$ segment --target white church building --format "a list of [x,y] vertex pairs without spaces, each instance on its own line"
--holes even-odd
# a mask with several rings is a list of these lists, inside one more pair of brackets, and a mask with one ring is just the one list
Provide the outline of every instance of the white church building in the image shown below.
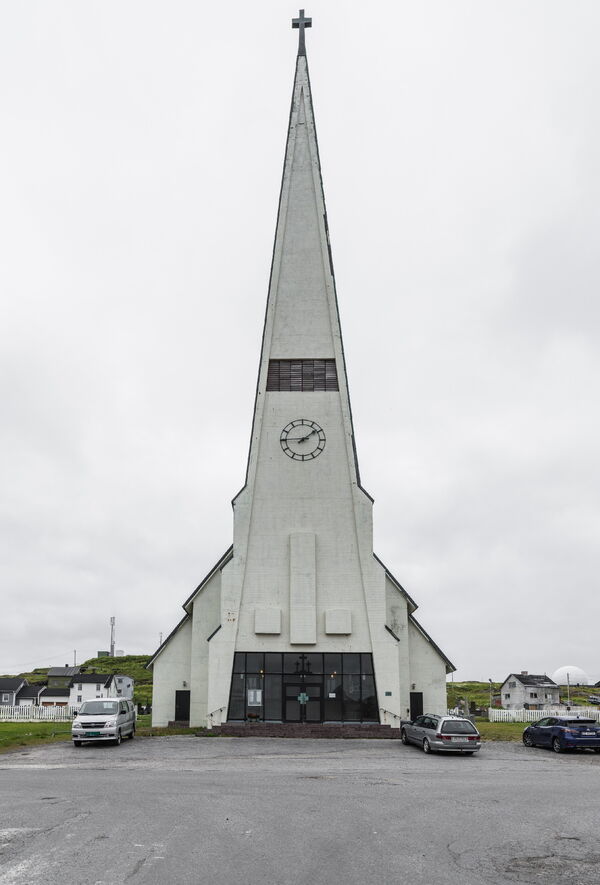
[[399,726],[401,718],[446,711],[446,675],[455,668],[414,617],[416,603],[373,551],[372,499],[361,483],[358,467],[303,31],[311,24],[302,10],[293,25],[299,29],[299,43],[245,486],[233,500],[233,543],[183,604],[184,616],[153,656],[153,725],[162,726],[173,720],[209,727],[226,723],[384,723]]

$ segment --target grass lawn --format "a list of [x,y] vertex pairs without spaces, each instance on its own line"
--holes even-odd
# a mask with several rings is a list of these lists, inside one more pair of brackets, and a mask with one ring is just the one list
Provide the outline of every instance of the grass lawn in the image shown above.
[[[32,745],[36,745],[60,741],[71,741],[71,721],[61,722],[35,722],[19,721],[17,722],[0,722],[0,753]],[[202,729],[177,727],[178,728],[152,728],[150,724],[150,714],[137,717],[136,734],[142,737],[148,737],[183,734],[194,735],[202,733]],[[211,736],[211,731],[206,731],[207,736]]]
[[36,744],[70,740],[71,734],[71,722],[26,722],[21,721],[15,722],[0,722],[0,754],[8,750]]
[[521,741],[523,732],[528,723],[510,722],[489,722],[485,720],[477,720],[475,724],[484,740],[495,741]]

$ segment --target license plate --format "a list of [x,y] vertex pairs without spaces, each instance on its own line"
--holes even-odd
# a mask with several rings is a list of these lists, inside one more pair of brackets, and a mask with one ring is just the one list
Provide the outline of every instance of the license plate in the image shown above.
[[91,737],[100,736],[100,732],[96,731],[92,731],[94,732],[86,732],[86,736],[89,737]]
[[589,731],[584,731],[580,733],[583,736],[590,736],[594,737],[597,736],[595,732]]
[[467,741],[467,739],[463,737],[457,736],[451,738],[451,740],[454,742],[461,742],[463,743]]

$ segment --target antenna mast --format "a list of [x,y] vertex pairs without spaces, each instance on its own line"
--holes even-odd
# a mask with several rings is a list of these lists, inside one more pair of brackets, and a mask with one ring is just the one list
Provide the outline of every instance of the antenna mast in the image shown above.
[[110,638],[110,656],[114,658],[115,648],[115,618],[114,616],[110,618],[110,625],[111,629]]

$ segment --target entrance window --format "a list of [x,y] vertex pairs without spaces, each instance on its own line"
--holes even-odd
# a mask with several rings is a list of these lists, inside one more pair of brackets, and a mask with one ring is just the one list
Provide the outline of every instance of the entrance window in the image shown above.
[[379,721],[378,706],[371,653],[271,653],[239,652],[235,654],[228,715],[228,720],[316,722],[320,721],[339,722]]
[[229,709],[229,718],[234,719],[245,719],[245,674],[241,673],[233,673]]

